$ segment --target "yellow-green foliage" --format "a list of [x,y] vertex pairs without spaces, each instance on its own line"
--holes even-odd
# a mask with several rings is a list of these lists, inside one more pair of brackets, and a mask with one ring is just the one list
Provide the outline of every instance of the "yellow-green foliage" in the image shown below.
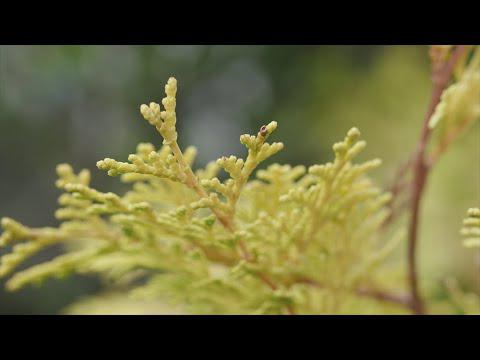
[[[455,278],[447,278],[445,281],[445,286],[449,295],[450,301],[459,312],[463,314],[480,314],[480,296],[472,292],[467,292],[463,291]],[[464,246],[470,248],[480,248],[480,208],[470,208],[467,212],[467,217],[463,221],[463,226],[460,232],[464,239]]]
[[438,127],[437,134],[439,148],[443,150],[451,141],[480,118],[480,47],[476,46],[472,51],[467,51],[457,64],[455,74],[455,80],[442,94],[441,102],[437,106],[434,113],[430,119],[429,124],[430,128]]
[[463,221],[463,226],[461,230],[461,234],[465,237],[464,244],[467,247],[480,247],[480,208],[470,208],[467,213],[467,217]]
[[[253,174],[259,164],[282,149],[284,144],[266,142],[277,126],[276,121],[263,126],[256,135],[242,135],[239,140],[248,150],[246,158],[223,157],[194,172],[191,168],[197,151],[191,147],[181,150],[177,143],[176,120],[176,79],[170,78],[165,88],[166,96],[160,105],[153,102],[140,108],[142,115],[164,138],[162,147],[141,143],[125,163],[108,158],[98,162],[97,167],[133,185],[124,196],[98,191],[90,187],[90,173],[85,169],[76,174],[68,164],[59,165],[57,187],[64,191],[59,200],[61,207],[55,215],[63,223],[57,228],[29,228],[9,218],[2,219],[1,246],[12,244],[12,251],[1,258],[0,276],[9,275],[28,257],[48,246],[60,243],[68,244],[66,254],[14,274],[7,282],[7,289],[15,290],[30,283],[39,283],[47,278],[65,276],[72,273],[98,273],[115,284],[127,286],[132,297],[149,303],[153,301],[174,303],[193,313],[233,313],[272,314],[297,313],[402,312],[401,308],[368,298],[366,294],[374,292],[377,279],[382,277],[381,265],[402,238],[402,233],[389,237],[380,228],[388,213],[385,206],[391,197],[373,184],[366,173],[380,165],[379,159],[357,164],[353,162],[366,145],[356,128],[350,129],[344,140],[333,145],[334,157],[333,162],[309,167],[274,164]],[[216,177],[221,169],[229,176],[223,181]]]
[[476,294],[472,292],[466,292],[462,290],[457,281],[453,278],[447,278],[445,281],[446,288],[449,295],[450,301],[458,312],[462,314],[480,314],[480,297]]

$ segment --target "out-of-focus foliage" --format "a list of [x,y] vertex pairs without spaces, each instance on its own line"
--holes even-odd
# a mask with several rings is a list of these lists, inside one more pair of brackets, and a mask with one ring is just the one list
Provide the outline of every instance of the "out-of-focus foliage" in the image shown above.
[[[257,172],[257,180],[249,181],[249,177],[260,163],[283,148],[281,143],[267,144],[266,140],[277,127],[276,121],[262,127],[257,135],[241,135],[240,140],[249,150],[245,160],[233,156],[221,158],[194,174],[191,169],[196,150],[190,147],[183,153],[177,143],[176,118],[176,80],[171,78],[165,87],[164,112],[158,104],[142,105],[141,113],[164,137],[163,147],[157,150],[150,144],[139,144],[136,154],[128,156],[129,164],[107,158],[96,165],[112,176],[123,174],[123,180],[133,183],[133,188],[123,197],[110,193],[103,193],[89,187],[90,175],[86,169],[75,175],[69,165],[59,165],[57,186],[67,192],[58,199],[63,207],[56,212],[57,219],[64,221],[59,228],[28,228],[8,218],[1,220],[4,231],[0,239],[3,246],[19,242],[1,259],[0,276],[6,276],[28,257],[46,247],[59,242],[71,244],[71,251],[52,260],[16,273],[6,284],[9,289],[16,290],[29,283],[40,283],[48,277],[63,277],[75,272],[86,273],[97,272],[138,299],[173,302],[194,313],[343,313],[404,311],[390,306],[369,304],[364,298],[376,290],[376,273],[401,239],[398,235],[386,242],[379,229],[388,214],[385,205],[391,197],[375,187],[365,174],[380,164],[378,159],[356,164],[351,162],[367,145],[356,128],[350,130],[344,140],[333,145],[335,156],[334,162],[309,167],[274,164]],[[223,183],[215,176],[220,168],[230,175]]]
[[456,79],[442,94],[442,98],[429,122],[429,127],[433,129],[437,127],[438,138],[436,148],[433,155],[436,156],[446,150],[450,143],[454,140],[480,117],[480,47],[475,47],[472,53],[467,51],[457,65],[455,71]]
[[[480,295],[473,292],[463,290],[455,278],[450,277],[445,280],[445,286],[449,295],[449,300],[452,304],[457,312],[461,314],[480,314]],[[464,219],[462,228],[460,232],[464,239],[464,246],[468,248],[480,248],[480,208],[470,208],[467,213],[467,218]],[[480,264],[478,264],[479,269],[478,270],[480,273]]]
[[96,315],[116,315],[120,314],[127,315],[142,315],[161,314],[180,315],[185,314],[185,312],[172,306],[167,306],[157,300],[144,300],[136,299],[126,296],[125,292],[110,293],[109,292],[85,298],[63,309],[61,313],[66,314],[81,315],[85,314]]
[[465,237],[464,244],[467,247],[480,247],[480,208],[470,208],[467,213],[467,218],[463,222],[463,227],[461,230],[461,234]]
[[[480,295],[473,292],[463,290],[456,279],[452,278],[447,278],[445,281],[445,286],[455,309],[461,314],[480,314]],[[467,213],[467,217],[463,222],[463,226],[461,230],[461,233],[464,238],[464,245],[468,248],[476,248],[480,247],[480,208],[470,208]],[[480,272],[480,264],[478,264],[478,270],[476,271]]]
[[449,299],[455,311],[460,314],[480,314],[480,296],[475,293],[471,292],[465,291],[461,288],[456,280],[452,278],[447,278],[445,281],[445,286],[449,295]]

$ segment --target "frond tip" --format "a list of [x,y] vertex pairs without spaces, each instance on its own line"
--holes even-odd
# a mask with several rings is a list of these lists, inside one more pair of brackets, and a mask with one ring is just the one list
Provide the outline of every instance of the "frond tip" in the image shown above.
[[151,125],[155,126],[164,139],[164,144],[169,144],[172,142],[177,140],[176,123],[176,102],[177,80],[171,76],[165,86],[165,91],[166,97],[163,98],[162,103],[165,110],[161,111],[160,105],[152,101],[149,106],[142,104],[140,108],[140,111],[143,116]]

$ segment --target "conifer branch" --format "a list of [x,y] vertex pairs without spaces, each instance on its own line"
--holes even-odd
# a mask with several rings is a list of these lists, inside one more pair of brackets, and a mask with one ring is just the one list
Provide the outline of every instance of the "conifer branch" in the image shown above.
[[[132,296],[181,303],[194,313],[252,313],[256,314],[351,313],[362,311],[366,301],[351,301],[355,297],[371,298],[377,312],[397,310],[385,304],[396,304],[418,313],[424,311],[413,296],[380,289],[384,276],[377,276],[386,260],[404,238],[405,231],[397,231],[387,240],[381,229],[387,220],[391,195],[376,187],[367,174],[381,164],[380,158],[356,164],[356,156],[367,146],[358,129],[351,128],[344,140],[333,145],[334,159],[324,165],[296,166],[274,164],[256,172],[256,179],[250,179],[259,164],[282,149],[283,143],[266,143],[267,138],[277,127],[276,121],[263,126],[257,135],[242,135],[239,141],[249,149],[245,160],[235,156],[223,157],[194,172],[191,168],[197,151],[191,146],[182,151],[177,142],[176,119],[176,79],[170,78],[165,88],[166,95],[161,104],[151,103],[140,107],[141,114],[163,137],[163,146],[157,150],[152,144],[140,143],[125,163],[108,158],[98,162],[97,167],[133,185],[125,195],[101,192],[90,187],[90,172],[83,170],[76,174],[68,164],[58,166],[57,187],[64,191],[59,200],[60,207],[54,215],[63,223],[57,228],[30,228],[6,217],[1,223],[0,247],[12,245],[11,252],[0,257],[0,277],[11,275],[23,261],[44,248],[59,243],[74,243],[74,248],[66,247],[66,254],[14,274],[6,284],[9,291],[41,282],[48,278],[66,276],[72,273],[97,273],[116,284],[129,285]],[[408,187],[417,198],[393,208],[400,212],[402,206],[416,204],[414,229],[418,221],[418,207],[430,165],[424,150],[432,129],[437,122],[455,123],[444,132],[438,148],[453,141],[450,137],[477,115],[476,91],[480,89],[480,76],[470,68],[459,87],[450,86],[435,111],[434,122],[429,109],[428,127],[423,130],[418,149],[399,174],[402,179],[392,191],[395,196]],[[462,230],[466,246],[478,246],[479,209],[470,209]],[[454,61],[460,51],[458,47],[451,56],[437,58],[436,71],[451,75]],[[448,100],[460,98],[467,115],[456,117]],[[450,77],[434,77],[435,89],[445,89]],[[216,176],[221,168],[229,174],[228,180],[220,181]],[[147,279],[142,285],[136,283],[139,273]],[[414,170],[412,184],[407,178],[409,170]],[[438,100],[432,96],[432,105]]]

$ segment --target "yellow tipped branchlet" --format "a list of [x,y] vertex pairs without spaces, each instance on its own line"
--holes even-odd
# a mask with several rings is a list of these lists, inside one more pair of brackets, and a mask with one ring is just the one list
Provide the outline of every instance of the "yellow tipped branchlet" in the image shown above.
[[59,164],[56,169],[58,177],[56,184],[57,187],[62,188],[65,184],[70,183],[89,185],[90,181],[90,172],[86,169],[84,169],[78,173],[78,175],[74,174],[72,167],[68,164]]
[[144,104],[140,106],[140,111],[143,116],[151,125],[155,126],[164,139],[164,144],[170,144],[177,140],[176,123],[176,102],[177,82],[175,78],[171,77],[165,87],[166,97],[161,101],[166,111],[161,111],[161,108],[159,104],[151,102],[149,106]]
[[[57,186],[65,192],[58,198],[61,207],[55,214],[62,223],[59,228],[31,229],[7,218],[2,221],[3,232],[0,238],[0,247],[14,243],[12,251],[1,258],[0,276],[7,276],[25,259],[47,246],[61,242],[65,244],[67,254],[20,272],[13,276],[7,284],[8,289],[14,290],[31,283],[38,283],[49,277],[64,276],[74,272],[100,274],[116,284],[130,286],[136,298],[143,296],[160,301],[167,300],[185,305],[186,310],[196,313],[263,313],[267,314],[355,312],[362,309],[356,306],[357,287],[372,282],[385,257],[395,248],[397,237],[384,244],[378,236],[379,229],[387,213],[386,206],[389,196],[373,185],[366,173],[381,164],[377,159],[354,165],[353,160],[366,145],[356,127],[350,130],[344,140],[332,146],[336,158],[328,164],[306,167],[274,164],[257,172],[255,180],[250,177],[261,163],[284,148],[282,143],[267,143],[268,139],[278,126],[275,121],[261,127],[256,135],[241,135],[240,142],[249,150],[244,160],[235,156],[223,157],[194,172],[192,167],[197,150],[192,147],[181,150],[177,142],[176,121],[176,103],[177,81],[171,77],[165,87],[166,96],[159,105],[153,102],[139,107],[143,117],[158,130],[164,140],[160,150],[148,143],[141,143],[125,163],[108,158],[98,162],[97,167],[112,176],[122,175],[122,180],[133,183],[131,190],[123,196],[90,188],[90,175],[86,169],[77,174],[66,164],[59,165]],[[224,182],[216,178],[221,168],[230,176]],[[139,276],[146,280],[140,287],[134,280]]]

